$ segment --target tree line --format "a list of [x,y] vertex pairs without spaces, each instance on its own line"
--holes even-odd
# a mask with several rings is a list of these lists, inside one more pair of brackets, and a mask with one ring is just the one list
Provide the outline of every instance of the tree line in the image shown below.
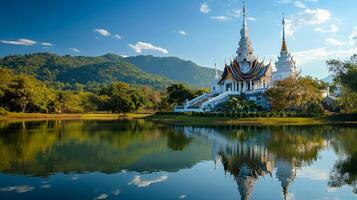
[[0,68],[0,108],[5,111],[16,112],[39,113],[80,113],[104,111],[115,113],[143,112],[166,111],[172,110],[174,105],[181,103],[186,99],[190,99],[202,94],[205,90],[192,90],[188,87],[181,84],[174,84],[165,90],[155,90],[148,86],[142,86],[132,85],[122,82],[114,82],[106,84],[102,84],[90,82],[86,85],[76,84],[76,88],[62,89],[46,82],[38,80],[34,76],[15,72],[7,68]]

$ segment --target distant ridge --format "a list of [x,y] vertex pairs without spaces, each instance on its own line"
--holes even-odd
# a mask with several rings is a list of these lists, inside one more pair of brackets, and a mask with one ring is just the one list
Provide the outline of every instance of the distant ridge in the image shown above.
[[[124,60],[137,66],[143,70],[150,73],[155,74],[166,77],[172,80],[186,83],[203,87],[209,87],[211,82],[215,75],[215,70],[211,68],[202,67],[190,61],[183,60],[179,58],[175,57],[155,57],[150,55],[146,56],[140,55],[141,56],[130,57],[124,58]],[[221,74],[221,71],[218,72]]]
[[61,56],[49,53],[35,53],[24,55],[13,55],[4,57],[0,59],[0,66],[11,68],[17,72],[35,75],[38,79],[48,81],[71,82],[76,82],[84,84],[88,82],[108,83],[115,81],[123,81],[131,84],[148,85],[155,87],[165,87],[176,82],[181,82],[189,85],[201,87],[209,87],[210,83],[213,79],[215,73],[214,69],[202,67],[190,61],[183,60],[176,57],[163,57],[145,56],[125,57],[114,54],[107,54],[100,56],[93,57],[85,56],[68,56],[70,55]]

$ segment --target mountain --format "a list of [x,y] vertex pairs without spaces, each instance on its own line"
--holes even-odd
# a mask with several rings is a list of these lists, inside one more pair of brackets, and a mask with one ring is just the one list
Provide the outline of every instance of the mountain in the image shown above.
[[208,87],[215,74],[214,69],[201,67],[191,61],[187,61],[174,57],[162,57],[146,56],[124,57],[114,54],[107,54],[95,57],[83,56],[68,56],[70,55],[61,56],[49,53],[35,53],[26,55],[13,55],[0,58],[0,66],[8,67],[20,73],[32,74],[41,80],[49,81],[74,82],[85,83],[89,81],[93,81],[101,83],[106,83],[114,81],[121,81],[133,84],[151,85],[155,87],[161,86],[164,87],[175,82],[182,82],[193,86]]
[[333,83],[333,81],[335,77],[335,75],[331,74],[326,77],[321,80],[328,83]]
[[141,56],[130,57],[124,58],[124,60],[135,65],[145,71],[150,73],[155,74],[166,77],[173,80],[203,87],[208,87],[213,79],[215,75],[215,70],[211,68],[201,67],[191,61],[187,61],[176,57],[156,57],[149,55],[150,56],[145,56],[139,55]]
[[149,85],[155,88],[166,87],[174,83],[174,81],[170,80],[165,77],[151,74],[145,72],[133,65],[129,63],[122,61],[117,62],[110,62],[100,63],[85,65],[80,67],[60,74],[57,80],[63,82],[83,83],[84,84],[88,82],[110,83],[119,80],[127,83],[141,85]]

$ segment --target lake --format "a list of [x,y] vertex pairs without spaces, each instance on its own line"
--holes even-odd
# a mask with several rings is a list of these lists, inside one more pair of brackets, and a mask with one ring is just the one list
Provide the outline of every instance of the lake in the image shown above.
[[346,126],[290,126],[268,127],[181,127],[156,124],[141,120],[131,121],[59,120],[55,121],[11,122],[0,122],[0,200],[23,199],[61,199],[95,199],[226,199],[259,200],[296,199],[300,200],[315,199],[339,199],[344,200],[357,199],[357,128]]

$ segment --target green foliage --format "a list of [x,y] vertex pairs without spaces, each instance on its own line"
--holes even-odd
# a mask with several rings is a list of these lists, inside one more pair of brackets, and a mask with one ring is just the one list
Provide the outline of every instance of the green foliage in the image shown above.
[[267,95],[270,102],[273,110],[276,111],[298,110],[301,112],[308,112],[308,109],[311,104],[321,104],[322,98],[322,92],[321,90],[326,88],[326,86],[323,82],[308,76],[306,77],[301,76],[299,77],[289,77],[283,80],[277,81],[274,87],[270,88],[267,92]]
[[35,54],[6,56],[0,60],[0,66],[5,66],[13,70],[17,73],[22,73],[34,76],[38,79],[50,83],[58,89],[68,89],[70,85],[63,85],[68,83],[73,84],[77,82],[83,84],[87,84],[88,82],[109,83],[116,81],[126,82],[134,85],[149,85],[155,88],[164,88],[176,81],[186,83],[197,86],[208,86],[214,76],[214,70],[209,68],[203,68],[189,61],[185,61],[178,58],[170,57],[165,58],[149,56],[141,56],[124,58],[114,54],[108,54],[96,57],[74,56],[60,56],[48,53],[33,53]]
[[0,108],[0,115],[4,115],[8,114],[8,112],[5,108],[1,107]]
[[168,102],[176,104],[183,104],[186,100],[190,100],[194,98],[195,96],[193,92],[182,84],[174,84],[167,88],[168,100]]
[[337,99],[337,103],[340,108],[341,112],[346,113],[353,113],[357,112],[357,55],[353,55],[348,61],[332,60],[327,61],[327,65],[330,67],[330,71],[335,74],[335,85],[341,89],[341,93]]
[[95,88],[96,93],[85,91],[85,87],[78,83],[75,91],[55,90],[47,86],[44,82],[40,81],[29,75],[22,74],[18,75],[7,69],[0,68],[0,81],[0,107],[3,107],[13,112],[31,112],[54,113],[79,113],[101,111],[111,111],[117,113],[122,112],[124,113],[138,111],[154,111],[160,108],[161,102],[161,94],[148,87],[134,87],[130,86],[126,83],[120,82],[115,82],[111,84],[99,85]]
[[244,98],[235,97],[231,97],[230,100],[222,104],[217,106],[216,111],[223,112],[235,113],[244,112],[255,112],[264,110],[262,108],[262,107],[257,105],[255,101],[248,101],[244,100]]
[[335,73],[336,76],[335,81],[348,89],[353,92],[357,92],[357,53],[350,58],[350,60],[342,62],[343,61],[337,60],[328,60],[327,63],[331,72]]
[[140,69],[133,65],[122,61],[118,62],[110,62],[94,64],[86,65],[63,73],[58,76],[58,80],[62,82],[66,82],[79,83],[85,84],[89,82],[106,83],[111,83],[119,80],[127,83],[141,85],[149,85],[158,88],[167,86],[174,82],[164,77],[151,74],[144,72]]

